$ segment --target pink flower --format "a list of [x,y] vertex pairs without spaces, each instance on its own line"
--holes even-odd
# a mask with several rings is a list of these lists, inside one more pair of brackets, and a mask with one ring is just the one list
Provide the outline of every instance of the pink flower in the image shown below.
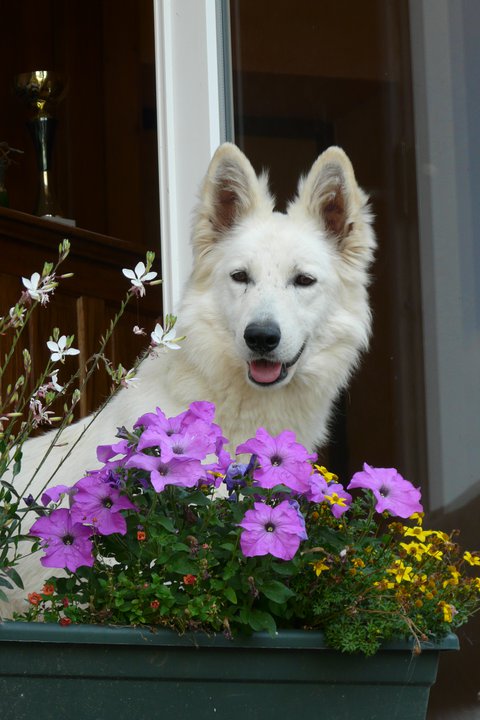
[[310,491],[309,478],[312,472],[311,462],[317,456],[309,454],[305,447],[296,442],[294,433],[286,430],[274,438],[263,428],[258,428],[255,437],[237,447],[237,454],[244,453],[249,453],[257,455],[257,466],[254,472],[254,479],[261,488],[272,488],[281,483],[299,493],[306,493]]
[[45,556],[41,558],[42,565],[46,567],[65,568],[74,573],[81,566],[93,566],[94,560],[92,553],[93,546],[91,541],[92,529],[74,521],[71,516],[69,510],[62,508],[53,511],[47,516],[40,517],[31,527],[30,534],[40,537],[45,551]]
[[240,543],[243,554],[247,557],[259,556],[269,554],[284,560],[289,560],[294,557],[302,540],[307,538],[304,520],[296,506],[285,500],[275,507],[259,502],[254,503],[254,508],[248,510],[239,526],[244,529],[240,538]]
[[363,471],[355,473],[347,489],[361,488],[370,489],[373,493],[377,502],[375,508],[378,513],[386,511],[395,516],[406,518],[417,512],[424,512],[420,501],[421,495],[420,490],[416,488],[399,474],[395,468],[374,468],[364,462]]
[[76,492],[71,512],[75,521],[93,525],[98,532],[103,535],[109,535],[117,532],[123,535],[127,532],[126,520],[119,511],[124,510],[135,509],[135,505],[115,487],[110,482],[106,482],[94,473],[75,483]]

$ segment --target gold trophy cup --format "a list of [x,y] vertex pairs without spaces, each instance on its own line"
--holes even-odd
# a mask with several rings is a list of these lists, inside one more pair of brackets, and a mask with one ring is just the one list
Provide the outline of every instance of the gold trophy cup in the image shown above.
[[61,215],[53,187],[51,170],[54,139],[57,122],[54,112],[59,101],[64,97],[66,90],[65,78],[59,73],[47,70],[39,70],[17,75],[15,79],[15,88],[17,93],[28,105],[33,113],[27,124],[34,144],[39,175],[35,215],[46,217],[52,217]]

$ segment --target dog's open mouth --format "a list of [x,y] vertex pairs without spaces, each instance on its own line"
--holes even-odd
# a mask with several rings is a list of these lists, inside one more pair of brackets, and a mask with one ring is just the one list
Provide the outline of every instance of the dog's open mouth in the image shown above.
[[306,345],[302,345],[301,349],[293,359],[287,363],[274,362],[264,358],[253,360],[248,363],[250,380],[260,385],[271,385],[280,382],[286,378],[288,374],[289,368],[293,366],[299,359]]

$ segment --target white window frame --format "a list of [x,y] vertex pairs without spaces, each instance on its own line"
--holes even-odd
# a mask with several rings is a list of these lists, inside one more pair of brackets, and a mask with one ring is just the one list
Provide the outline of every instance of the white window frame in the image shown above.
[[225,98],[231,96],[228,83],[230,68],[228,58],[224,58],[224,41],[228,36],[228,3],[223,0],[154,0],[157,112],[159,167],[161,249],[164,313],[176,312],[183,287],[191,269],[190,230],[192,211],[196,202],[199,187],[214,151],[231,133],[229,126],[231,111],[227,112]]

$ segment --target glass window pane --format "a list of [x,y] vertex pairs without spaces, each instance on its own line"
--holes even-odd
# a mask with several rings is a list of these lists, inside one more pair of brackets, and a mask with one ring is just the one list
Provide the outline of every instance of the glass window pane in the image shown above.
[[[299,174],[306,173],[318,154],[331,144],[341,145],[352,160],[358,180],[370,195],[379,245],[371,289],[374,324],[371,348],[340,403],[324,460],[347,481],[365,460],[379,466],[394,466],[421,488],[430,526],[450,531],[460,527],[462,544],[471,549],[479,546],[477,511],[480,505],[480,383],[479,282],[480,258],[478,236],[480,232],[478,127],[480,119],[480,56],[477,40],[480,10],[477,0],[366,0],[360,3],[299,0],[293,5],[287,0],[231,0],[234,100],[236,140],[258,170],[268,168],[280,211],[294,194]],[[472,622],[460,631],[461,653],[442,658],[439,679],[431,694],[429,720],[472,718],[478,715],[478,680],[480,623]]]

